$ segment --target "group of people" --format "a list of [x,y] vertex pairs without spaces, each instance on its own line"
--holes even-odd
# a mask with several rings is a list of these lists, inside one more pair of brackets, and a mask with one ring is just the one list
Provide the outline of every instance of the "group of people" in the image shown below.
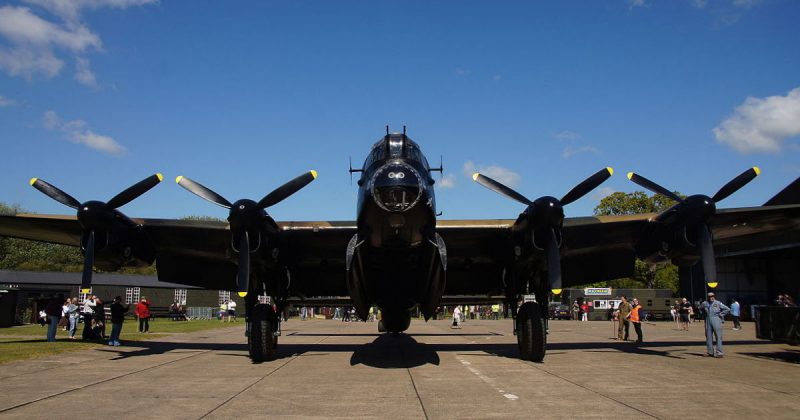
[[674,322],[682,331],[688,331],[689,327],[689,324],[693,322],[695,314],[694,306],[685,297],[680,300],[675,300],[675,302],[670,309],[670,312]]
[[228,300],[220,304],[218,315],[218,319],[223,322],[236,322],[236,302],[232,300]]
[[615,309],[612,302],[610,310],[612,314],[612,320],[618,322],[617,340],[625,341],[629,341],[630,324],[634,324],[634,329],[637,335],[636,343],[643,343],[643,338],[642,323],[644,315],[642,308],[637,298],[634,298],[629,302],[626,296],[620,296],[620,302]]
[[[722,325],[726,316],[731,313],[734,324],[734,331],[741,328],[739,321],[740,313],[740,304],[734,299],[730,308],[716,299],[715,293],[709,292],[707,296],[707,300],[702,303],[700,309],[705,314],[706,356],[721,358],[723,354],[723,342]],[[629,341],[629,328],[632,323],[637,335],[636,343],[643,343],[642,322],[644,318],[642,307],[636,297],[629,302],[625,296],[621,296],[621,301],[616,308],[611,308],[614,320],[618,322],[617,340]],[[676,311],[680,318],[681,330],[688,330],[688,326],[693,307],[684,297],[677,305]]]
[[572,319],[577,320],[584,321],[588,321],[588,314],[590,310],[590,307],[587,301],[584,300],[582,303],[579,303],[578,300],[574,300],[572,307]]
[[[68,333],[69,339],[75,340],[79,322],[82,318],[84,325],[81,336],[82,340],[102,340],[109,339],[108,344],[114,346],[122,345],[119,340],[125,314],[130,310],[130,304],[123,305],[121,296],[116,296],[109,306],[112,327],[110,336],[106,336],[106,315],[105,308],[106,302],[95,295],[87,295],[83,302],[79,303],[77,297],[65,298],[63,294],[52,295],[43,309],[43,325],[47,325],[47,341],[52,342],[56,341],[56,335],[59,324],[64,325]],[[143,297],[135,306],[135,314],[139,321],[139,332],[149,333],[150,301]]]

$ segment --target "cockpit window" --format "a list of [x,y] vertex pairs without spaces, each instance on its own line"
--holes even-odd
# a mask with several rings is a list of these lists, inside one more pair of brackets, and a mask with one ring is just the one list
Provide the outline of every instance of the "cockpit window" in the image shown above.
[[403,137],[399,135],[391,135],[389,139],[389,152],[391,158],[399,158],[403,157],[403,153],[404,145]]

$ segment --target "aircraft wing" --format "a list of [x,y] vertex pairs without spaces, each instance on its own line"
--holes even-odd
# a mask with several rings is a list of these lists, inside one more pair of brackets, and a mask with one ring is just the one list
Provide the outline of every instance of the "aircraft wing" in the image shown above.
[[[562,286],[567,287],[608,280],[632,275],[636,256],[635,245],[647,226],[657,214],[565,218],[563,229]],[[503,295],[503,262],[514,257],[509,238],[514,220],[453,220],[439,222],[436,227],[447,245],[448,257],[446,296]],[[783,205],[732,209],[721,209],[707,222],[713,233],[715,253],[718,258],[800,246],[800,205]]]
[[[563,229],[564,240],[562,262],[562,283],[564,287],[628,276],[633,272],[635,257],[634,245],[636,236],[652,215],[606,216],[571,218],[565,219]],[[441,221],[437,224],[437,229],[447,245],[448,257],[446,296],[489,295],[503,295],[503,273],[505,262],[514,258],[514,250],[510,240],[511,230],[515,220],[463,220]]]
[[[229,225],[223,222],[155,219],[132,219],[141,227],[156,251],[159,280],[214,289],[234,290],[236,271],[235,256],[231,255]],[[598,216],[565,219],[563,230],[562,274],[564,287],[628,276],[633,272],[636,242],[654,213],[628,216]],[[448,258],[446,296],[484,296],[503,293],[503,265],[514,256],[510,236],[514,220],[442,220],[437,222],[437,230],[447,244]],[[346,296],[345,273],[345,252],[348,241],[356,232],[355,222],[320,221],[316,222],[279,222],[285,242],[281,249],[290,268],[293,294],[302,297],[325,296]],[[714,237],[715,252],[718,258],[800,245],[800,205],[788,205],[719,210],[708,222]],[[0,236],[6,236],[76,246],[80,245],[80,227],[74,216],[18,215],[0,217]]]

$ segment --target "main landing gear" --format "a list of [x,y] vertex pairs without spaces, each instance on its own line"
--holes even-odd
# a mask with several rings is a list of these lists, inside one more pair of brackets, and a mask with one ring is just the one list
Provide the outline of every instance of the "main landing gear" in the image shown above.
[[518,309],[516,320],[516,332],[521,359],[537,362],[541,362],[544,359],[546,347],[546,331],[545,320],[542,314],[542,310],[539,304],[535,302],[526,302]]
[[248,349],[251,360],[256,363],[274,359],[278,340],[280,317],[275,312],[272,305],[262,304],[256,304],[250,313],[247,325]]

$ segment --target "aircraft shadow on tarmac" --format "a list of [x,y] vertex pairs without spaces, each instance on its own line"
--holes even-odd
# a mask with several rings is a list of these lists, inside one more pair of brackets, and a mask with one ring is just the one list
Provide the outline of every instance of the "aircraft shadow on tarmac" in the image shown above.
[[[280,343],[277,349],[276,359],[315,354],[338,353],[351,353],[350,366],[360,365],[386,369],[415,367],[429,364],[440,365],[439,352],[457,353],[469,351],[472,355],[484,353],[488,356],[504,357],[518,359],[519,355],[516,343],[461,343],[433,344],[417,342],[413,335],[401,334],[396,337],[389,334],[354,334],[358,336],[376,336],[375,340],[369,343]],[[561,354],[571,351],[605,352],[610,351],[683,359],[685,355],[701,355],[705,344],[701,342],[671,341],[645,343],[640,345],[630,342],[595,342],[549,343],[547,349],[550,355]],[[100,351],[118,353],[113,360],[178,351],[192,352],[219,351],[220,355],[244,357],[248,356],[246,344],[165,342],[153,340],[128,343],[137,350],[121,349],[111,347],[98,349]],[[794,363],[800,362],[800,351],[789,350],[780,352],[766,353],[741,353],[745,355]],[[724,346],[772,344],[772,342],[759,340],[727,341]],[[318,337],[343,335],[319,334]],[[442,334],[427,334],[427,336],[437,336]],[[311,333],[302,336],[318,336]],[[486,336],[490,334],[470,334]],[[691,350],[686,347],[696,347]]]

